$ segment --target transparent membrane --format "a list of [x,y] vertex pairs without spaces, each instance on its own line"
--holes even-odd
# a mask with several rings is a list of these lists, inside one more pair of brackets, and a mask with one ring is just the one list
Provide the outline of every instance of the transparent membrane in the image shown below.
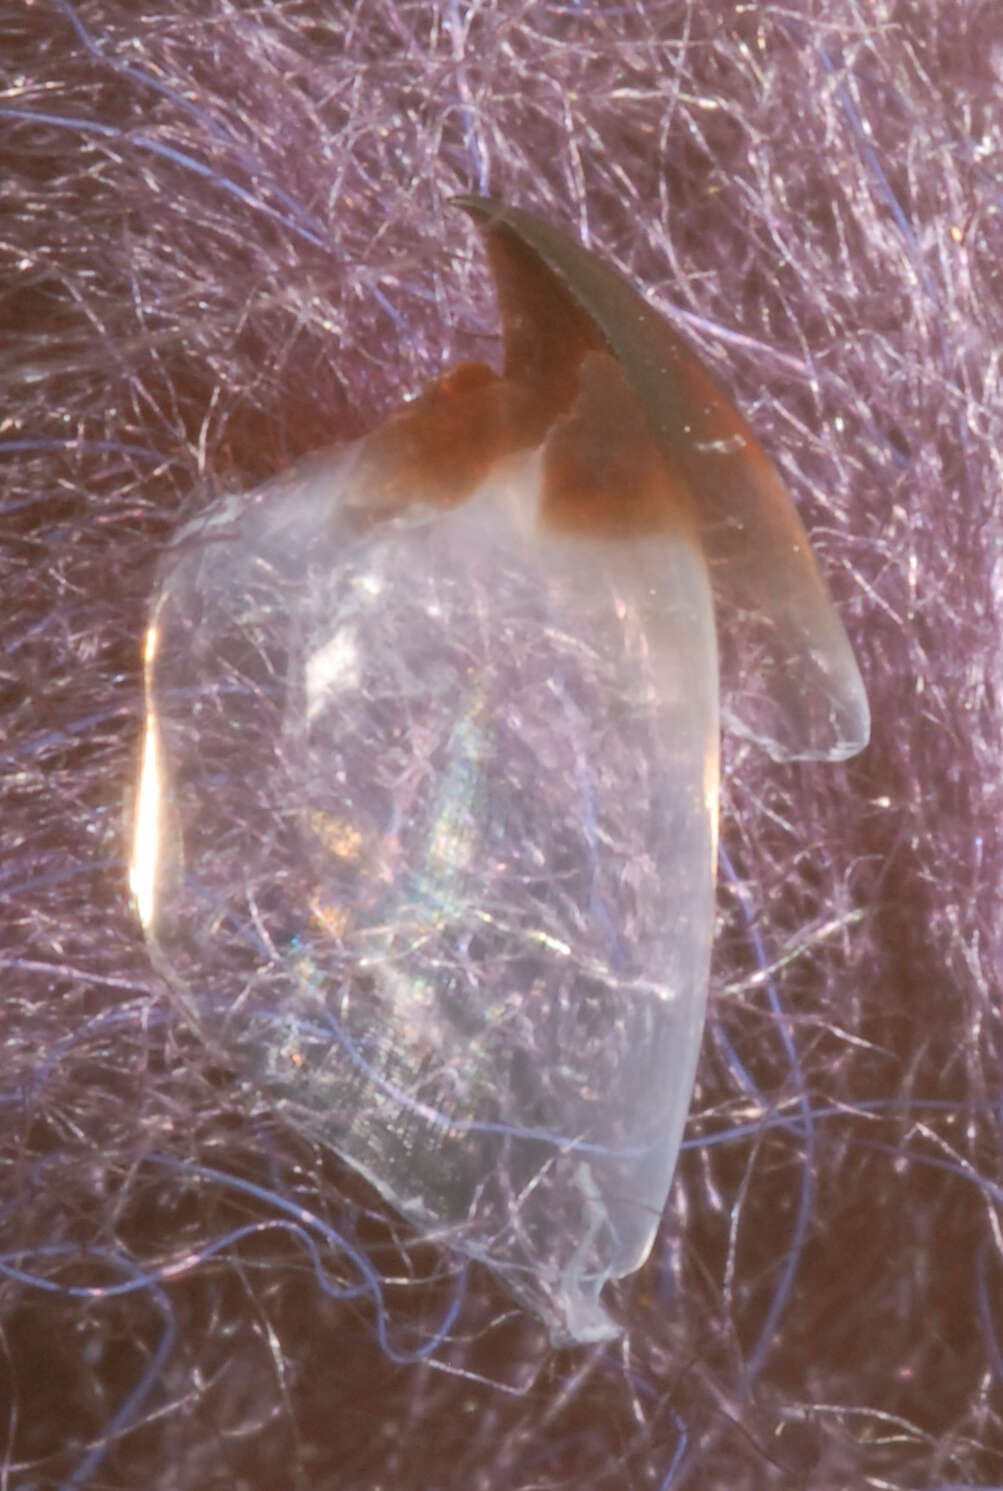
[[147,642],[147,713],[132,887],[156,962],[219,1057],[273,1095],[300,1126],[321,1137],[416,1225],[485,1263],[544,1320],[555,1343],[600,1339],[616,1331],[598,1298],[604,1282],[637,1269],[651,1248],[675,1165],[701,1038],[712,931],[717,796],[718,694],[713,612],[704,555],[686,528],[610,541],[539,525],[540,453],[513,456],[462,505],[443,510],[419,502],[377,522],[353,503],[356,446],[241,498],[223,501],[177,539],[160,576]]
[[650,1249],[674,1169],[700,1045],[712,933],[718,773],[718,629],[727,670],[727,721],[774,755],[843,759],[865,745],[870,722],[861,676],[787,490],[751,430],[675,332],[620,275],[552,225],[483,198],[461,198],[487,245],[502,314],[504,372],[461,363],[354,447],[315,460],[253,494],[220,502],[178,538],[162,569],[148,634],[146,730],[136,816],[133,889],[155,960],[218,1057],[273,1095],[293,1122],[323,1138],[419,1228],[486,1262],[561,1342],[598,1340],[616,1331],[598,1298],[604,1283],[638,1268]]

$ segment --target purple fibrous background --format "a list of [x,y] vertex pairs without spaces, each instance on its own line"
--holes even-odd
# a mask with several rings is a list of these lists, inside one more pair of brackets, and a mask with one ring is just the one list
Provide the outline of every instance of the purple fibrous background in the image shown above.
[[[478,1491],[999,1486],[1003,1481],[1003,1325],[999,563],[1003,485],[1003,29],[995,0],[566,3],[359,0],[355,5],[34,3],[1,14],[0,407],[0,1035],[0,1486]],[[127,821],[142,711],[140,645],[154,567],[173,530],[220,491],[247,489],[314,448],[357,435],[459,357],[498,358],[497,325],[483,252],[450,194],[481,189],[561,222],[621,266],[693,341],[786,472],[862,664],[875,721],[869,750],[844,766],[772,763],[752,746],[725,739],[719,915],[708,1028],[686,1145],[652,1262],[608,1295],[623,1341],[559,1354],[481,1270],[414,1236],[348,1171],[204,1054],[153,973],[126,891]]]

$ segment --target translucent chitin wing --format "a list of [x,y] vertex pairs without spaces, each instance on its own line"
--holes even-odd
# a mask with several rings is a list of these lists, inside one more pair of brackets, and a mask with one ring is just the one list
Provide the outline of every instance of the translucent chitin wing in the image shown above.
[[654,419],[630,336],[617,321],[645,304],[585,251],[532,218],[476,201],[499,287],[507,352],[501,377],[476,364],[460,366],[354,446],[319,456],[253,493],[223,500],[178,536],[161,570],[147,640],[145,738],[135,826],[132,884],[153,955],[193,1023],[226,1063],[276,1098],[291,1121],[322,1138],[414,1223],[485,1263],[545,1322],[555,1343],[600,1339],[616,1330],[598,1298],[604,1282],[635,1270],[648,1254],[675,1166],[702,1033],[712,929],[717,800],[718,677],[705,535],[686,463]]

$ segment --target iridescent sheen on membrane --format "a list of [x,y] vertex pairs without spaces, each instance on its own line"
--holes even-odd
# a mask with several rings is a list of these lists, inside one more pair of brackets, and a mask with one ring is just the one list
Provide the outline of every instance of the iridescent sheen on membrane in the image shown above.
[[552,226],[482,198],[461,198],[488,244],[504,322],[504,372],[462,364],[354,446],[316,457],[252,494],[223,500],[177,537],[162,567],[148,632],[146,733],[136,815],[133,887],[153,957],[194,1025],[232,1067],[275,1096],[294,1123],[322,1138],[418,1228],[485,1262],[562,1344],[606,1338],[617,1330],[598,1297],[605,1282],[637,1269],[649,1252],[675,1166],[703,1029],[714,907],[718,769],[718,671],[710,572],[745,619],[742,686],[732,706],[738,725],[777,755],[846,757],[867,741],[867,704],[856,666],[785,488],[747,426],[673,332],[616,273]]

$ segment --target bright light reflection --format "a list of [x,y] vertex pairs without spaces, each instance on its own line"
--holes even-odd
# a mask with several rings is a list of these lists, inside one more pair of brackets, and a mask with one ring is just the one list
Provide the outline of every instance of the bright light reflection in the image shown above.
[[[159,856],[161,788],[157,721],[155,713],[148,707],[136,809],[133,853],[129,873],[129,881],[142,925],[146,930],[154,923],[155,887]],[[157,644],[157,627],[151,627],[147,633],[144,657],[148,667],[155,657]]]

